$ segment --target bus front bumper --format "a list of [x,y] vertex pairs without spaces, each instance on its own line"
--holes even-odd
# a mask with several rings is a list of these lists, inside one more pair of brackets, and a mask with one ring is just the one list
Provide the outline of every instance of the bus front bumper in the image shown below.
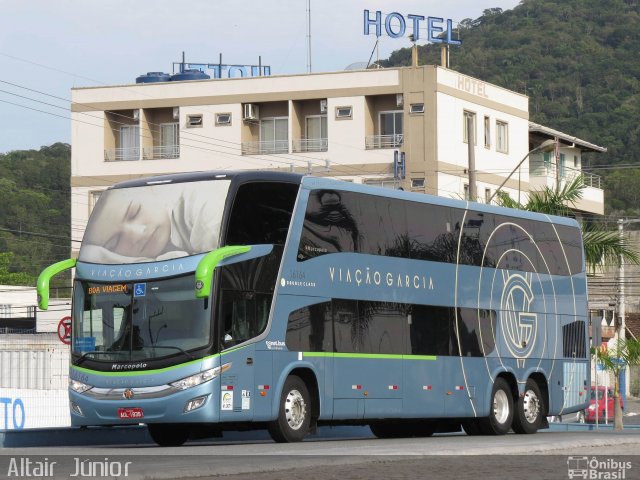
[[184,390],[162,387],[115,389],[93,389],[80,393],[70,389],[69,394],[71,421],[72,426],[125,425],[148,423],[212,423],[218,421],[218,410],[215,406],[218,397],[213,394],[215,382],[210,381]]

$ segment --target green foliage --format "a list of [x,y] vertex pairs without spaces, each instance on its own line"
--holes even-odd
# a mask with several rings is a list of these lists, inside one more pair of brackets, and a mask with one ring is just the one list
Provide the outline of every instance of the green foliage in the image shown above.
[[68,144],[57,143],[37,150],[15,151],[0,155],[0,238],[0,284],[21,285],[34,285],[40,272],[45,266],[70,257],[70,148]]
[[[460,47],[450,47],[450,68],[530,96],[530,120],[563,131],[608,148],[608,153],[584,155],[583,166],[594,165],[638,164],[640,159],[640,81],[640,2],[633,0],[524,0],[512,10],[486,9],[478,19],[463,19],[453,37],[459,34],[463,42]],[[638,216],[637,196],[640,191],[640,170],[619,174],[608,169],[605,174],[607,210]],[[439,45],[419,46],[420,64],[440,64]],[[379,62],[384,66],[408,66],[411,62],[410,48],[392,52],[388,60]],[[617,188],[623,181],[625,188]]]

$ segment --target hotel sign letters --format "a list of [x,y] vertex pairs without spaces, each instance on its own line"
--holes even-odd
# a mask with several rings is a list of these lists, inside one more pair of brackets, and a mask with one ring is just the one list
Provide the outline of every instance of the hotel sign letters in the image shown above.
[[420,29],[424,28],[423,23],[426,24],[427,32],[427,41],[433,43],[442,43],[454,45],[460,45],[462,41],[452,38],[453,22],[451,19],[446,19],[446,36],[439,36],[445,31],[443,18],[411,14],[404,16],[398,12],[394,12],[387,14],[383,22],[381,11],[375,11],[373,17],[369,10],[364,10],[364,35],[370,35],[372,27],[375,27],[375,35],[379,38],[382,34],[383,25],[387,35],[392,38],[397,38],[404,37],[408,27],[414,41],[420,40]]

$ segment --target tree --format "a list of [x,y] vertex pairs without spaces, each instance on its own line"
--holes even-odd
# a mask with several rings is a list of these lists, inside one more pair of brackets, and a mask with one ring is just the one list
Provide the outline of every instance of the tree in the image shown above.
[[613,342],[613,345],[606,349],[600,348],[592,348],[592,354],[597,354],[598,363],[601,363],[606,371],[613,373],[615,381],[614,394],[614,430],[623,430],[622,408],[620,401],[620,391],[621,375],[628,366],[640,364],[640,341],[634,338],[630,338],[622,339],[618,338]]
[[[636,250],[631,247],[626,238],[620,236],[617,231],[605,230],[598,225],[581,223],[586,264],[590,272],[594,273],[598,267],[605,265],[609,266],[618,264],[620,257],[624,256],[626,263],[640,264],[640,256]],[[586,186],[582,178],[578,176],[574,180],[555,187],[546,187],[542,190],[531,192],[527,204],[520,204],[503,191],[497,193],[498,204],[507,207],[543,213],[571,217],[575,215],[570,207],[575,207],[576,203],[581,197]]]

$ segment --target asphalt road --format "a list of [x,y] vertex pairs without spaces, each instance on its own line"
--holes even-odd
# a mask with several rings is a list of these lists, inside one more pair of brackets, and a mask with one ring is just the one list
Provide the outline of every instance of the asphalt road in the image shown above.
[[205,441],[174,448],[163,448],[152,446],[108,447],[41,447],[0,450],[0,477],[25,478],[27,472],[19,469],[27,462],[57,463],[51,468],[53,474],[39,478],[124,478],[125,471],[131,479],[179,479],[278,480],[287,478],[320,479],[392,479],[396,478],[487,479],[566,479],[572,463],[584,464],[596,459],[594,472],[607,474],[588,478],[640,478],[640,434],[635,429],[618,433],[575,432],[540,432],[535,435],[508,435],[501,437],[471,437],[460,434],[438,435],[431,438],[386,440],[363,438],[306,441],[298,444],[278,444],[264,440],[247,440],[240,442]]

